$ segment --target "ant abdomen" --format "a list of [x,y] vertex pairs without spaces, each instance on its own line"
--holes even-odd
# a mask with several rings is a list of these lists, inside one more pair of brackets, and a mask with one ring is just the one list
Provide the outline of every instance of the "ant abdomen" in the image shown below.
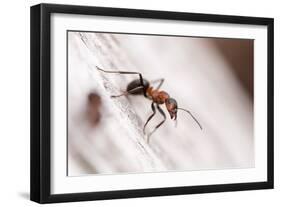
[[[146,91],[149,86],[149,82],[145,79],[143,79],[143,85],[141,84],[140,79],[136,79],[132,81],[127,85],[127,89],[126,89],[129,94],[136,95],[143,95],[143,91],[145,90]],[[144,90],[143,88],[144,85]]]

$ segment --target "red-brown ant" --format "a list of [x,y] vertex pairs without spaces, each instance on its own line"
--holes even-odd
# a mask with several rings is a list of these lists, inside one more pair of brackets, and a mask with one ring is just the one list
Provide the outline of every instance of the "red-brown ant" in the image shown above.
[[155,105],[160,114],[163,116],[163,120],[157,125],[156,126],[153,131],[148,134],[148,140],[147,140],[149,143],[149,137],[165,122],[166,118],[165,112],[161,109],[160,105],[165,103],[166,108],[170,115],[170,118],[176,120],[177,118],[177,112],[178,110],[182,110],[190,114],[190,115],[198,125],[202,131],[202,127],[195,117],[191,114],[191,112],[185,109],[181,108],[178,107],[177,104],[176,100],[170,97],[170,96],[167,92],[159,90],[162,85],[164,81],[164,79],[159,79],[152,82],[160,82],[156,88],[155,89],[151,86],[151,82],[150,82],[143,78],[142,74],[138,72],[122,71],[112,71],[104,70],[96,66],[98,70],[99,70],[106,73],[129,74],[135,74],[139,76],[139,79],[136,79],[130,82],[127,86],[127,88],[125,92],[119,95],[113,95],[110,97],[114,98],[119,97],[125,95],[142,95],[152,101],[151,107],[153,112],[149,117],[144,125],[143,130],[144,134],[145,132],[145,128],[148,123],[153,117],[156,113]]

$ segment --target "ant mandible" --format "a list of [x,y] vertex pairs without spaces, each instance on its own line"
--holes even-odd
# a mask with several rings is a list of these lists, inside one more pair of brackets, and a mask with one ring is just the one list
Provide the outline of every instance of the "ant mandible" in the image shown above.
[[104,70],[96,66],[98,70],[106,73],[127,74],[134,74],[139,76],[139,78],[132,81],[128,84],[125,92],[119,95],[113,95],[110,97],[115,98],[120,97],[126,95],[142,95],[152,101],[151,107],[152,113],[148,118],[143,128],[143,132],[145,135],[145,128],[150,120],[153,118],[156,113],[156,108],[160,113],[163,117],[163,120],[155,127],[153,131],[148,134],[147,143],[150,137],[166,120],[166,116],[164,112],[159,105],[165,104],[166,108],[170,115],[170,118],[176,120],[177,118],[177,111],[180,110],[187,112],[194,120],[202,131],[202,126],[192,114],[191,112],[183,108],[179,108],[175,99],[171,98],[167,92],[159,90],[163,83],[165,79],[158,79],[153,82],[159,82],[158,86],[154,89],[149,81],[143,78],[142,74],[138,72],[122,71],[114,71]]

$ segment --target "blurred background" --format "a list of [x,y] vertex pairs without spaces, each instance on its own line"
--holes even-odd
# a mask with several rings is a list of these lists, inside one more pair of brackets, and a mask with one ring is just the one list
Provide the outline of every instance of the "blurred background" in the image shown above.
[[[77,32],[68,32],[68,167],[67,172],[69,176],[77,176],[91,174],[132,173],[193,170],[212,170],[254,167],[253,106],[253,40],[164,36]],[[165,81],[161,89],[168,92],[170,96],[177,100],[179,107],[189,109],[203,126],[203,131],[199,128],[189,115],[182,111],[178,111],[178,122],[176,128],[174,121],[169,119],[164,107],[162,107],[167,115],[167,120],[152,136],[148,145],[146,136],[142,131],[144,124],[151,113],[151,101],[141,96],[130,96],[113,99],[109,96],[122,93],[130,81],[139,77],[132,75],[123,75],[103,73],[96,70],[96,66],[110,70],[139,71],[148,81],[164,77]],[[147,132],[152,131],[157,124],[162,120],[162,116],[158,113],[146,128]]]

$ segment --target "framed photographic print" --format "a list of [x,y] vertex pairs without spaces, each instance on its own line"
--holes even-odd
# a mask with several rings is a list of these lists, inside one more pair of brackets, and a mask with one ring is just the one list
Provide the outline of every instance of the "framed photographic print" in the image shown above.
[[31,7],[31,200],[42,203],[94,200],[169,195],[188,194],[273,188],[273,19],[269,18],[234,16],[126,9],[46,4],[42,4]]

